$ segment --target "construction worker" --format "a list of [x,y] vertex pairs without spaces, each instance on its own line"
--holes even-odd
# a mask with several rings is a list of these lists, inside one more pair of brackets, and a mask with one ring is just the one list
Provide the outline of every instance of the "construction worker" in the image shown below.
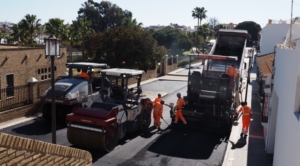
[[161,98],[161,94],[158,94],[157,99],[156,97],[153,103],[153,107],[154,107],[156,103],[161,101],[162,99]]
[[89,75],[87,74],[87,70],[85,69],[83,69],[80,75],[80,77],[85,78],[87,80],[89,80]]
[[240,110],[235,113],[238,114],[241,112],[242,112],[242,121],[243,125],[241,134],[240,135],[242,138],[243,136],[247,137],[247,135],[249,127],[252,114],[252,111],[250,107],[248,105],[247,107],[247,102],[243,102],[241,103],[242,107],[239,109]]
[[160,118],[164,118],[162,116],[164,101],[162,99],[161,101],[157,101],[154,106],[153,114],[154,122],[154,126],[158,128],[158,132],[159,131],[161,130],[160,125],[161,125]]
[[235,79],[238,73],[238,71],[234,66],[234,64],[232,64],[226,71],[226,72],[230,77],[231,79]]
[[182,120],[184,124],[188,124],[187,123],[185,119],[182,114],[182,108],[184,107],[185,103],[184,99],[182,98],[180,93],[177,93],[177,96],[178,98],[176,106],[174,107],[176,111],[176,115],[174,123],[177,124],[178,120],[178,119]]

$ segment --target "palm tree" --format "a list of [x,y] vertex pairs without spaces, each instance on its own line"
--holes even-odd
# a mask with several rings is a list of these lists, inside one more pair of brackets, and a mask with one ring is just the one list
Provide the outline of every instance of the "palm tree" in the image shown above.
[[137,23],[136,19],[132,19],[132,17],[125,17],[122,21],[122,26],[130,28],[128,27],[140,27],[144,24],[140,23]]
[[19,43],[23,44],[27,43],[27,39],[28,33],[22,26],[20,21],[18,24],[14,24],[11,29],[13,31],[10,36],[12,37],[12,40],[19,42],[17,43],[21,42]]
[[[205,45],[206,40],[208,36],[212,36],[214,32],[210,27],[210,25],[206,23],[204,24],[198,28],[198,33],[202,36],[204,40],[204,44],[203,45]],[[204,50],[204,46],[203,47]]]
[[53,35],[58,38],[61,38],[63,36],[64,28],[65,28],[64,24],[64,20],[63,20],[59,18],[51,18],[45,25],[45,33],[49,35]]
[[[201,25],[202,19],[204,19],[208,16],[206,16],[207,9],[206,11],[204,7],[199,8],[201,7],[196,7],[192,12],[192,16],[193,18],[197,18],[198,20],[198,27],[197,25],[198,29]],[[196,45],[196,50],[198,53],[198,32],[197,35],[196,40],[197,38]]]
[[96,32],[91,28],[91,21],[89,21],[84,18],[80,18],[74,21],[73,20],[72,28],[71,30],[76,34],[77,40],[81,40],[82,42],[82,49],[83,47],[82,54],[82,61],[84,61],[85,51],[85,43],[86,37],[91,36],[91,35]]
[[31,44],[33,44],[33,36],[34,38],[37,34],[36,35],[37,30],[41,27],[41,23],[40,25],[41,20],[39,19],[37,19],[36,15],[32,15],[28,14],[20,21],[20,25],[19,26],[23,29],[28,32],[30,39],[29,37],[30,43]]
[[199,8],[201,7],[196,7],[192,12],[192,16],[193,18],[197,18],[198,20],[198,27],[202,26],[201,25],[202,20],[207,18],[206,12],[208,11],[204,9],[206,8],[203,7]]

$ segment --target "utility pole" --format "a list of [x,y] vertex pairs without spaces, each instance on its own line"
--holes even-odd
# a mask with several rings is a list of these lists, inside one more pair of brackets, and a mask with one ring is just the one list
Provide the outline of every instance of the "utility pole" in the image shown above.
[[293,16],[293,0],[292,0],[291,5],[291,16],[290,29],[290,43],[289,43],[291,47],[292,37],[292,28],[293,20],[292,22]]

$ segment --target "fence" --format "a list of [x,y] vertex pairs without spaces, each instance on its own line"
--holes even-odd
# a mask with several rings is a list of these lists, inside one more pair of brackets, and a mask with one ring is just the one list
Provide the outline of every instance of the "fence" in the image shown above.
[[51,80],[44,80],[46,81],[38,82],[37,85],[37,93],[36,98],[37,96],[37,101],[39,101],[41,95],[43,95],[43,94],[51,85]]
[[9,87],[0,90],[0,100],[1,98],[0,105],[0,112],[10,109],[16,108],[19,107],[33,103],[32,102],[30,99],[30,84],[27,84],[25,85],[10,87]]

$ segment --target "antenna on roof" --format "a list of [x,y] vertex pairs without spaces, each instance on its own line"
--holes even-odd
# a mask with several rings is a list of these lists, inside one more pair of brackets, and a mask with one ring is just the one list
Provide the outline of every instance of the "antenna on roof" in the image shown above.
[[291,46],[292,38],[292,31],[293,17],[293,0],[292,0],[291,7],[291,16],[290,29],[290,44]]

